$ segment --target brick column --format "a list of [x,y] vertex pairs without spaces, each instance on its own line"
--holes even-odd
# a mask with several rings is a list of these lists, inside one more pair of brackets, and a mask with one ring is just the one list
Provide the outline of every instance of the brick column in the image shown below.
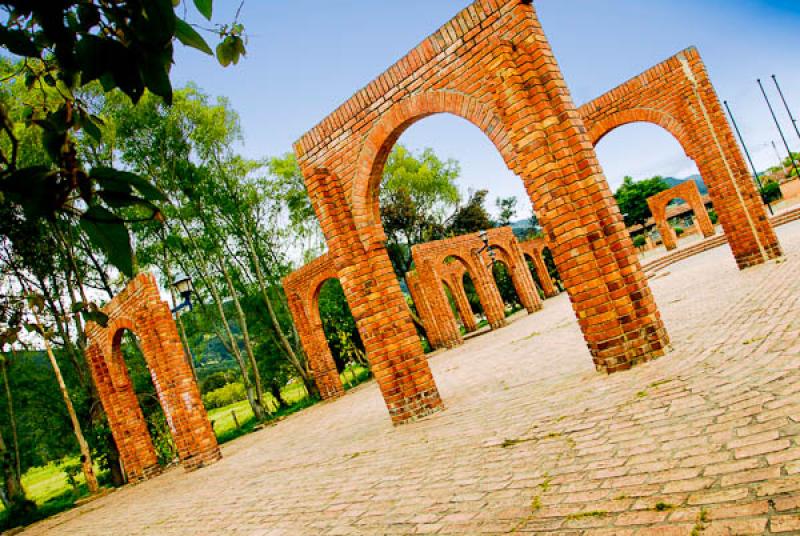
[[740,149],[697,49],[692,48],[677,55],[679,61],[696,99],[697,105],[692,111],[696,124],[702,127],[691,133],[698,146],[688,155],[695,160],[709,188],[709,193],[739,267],[744,268],[765,262],[782,255],[781,247],[767,216],[766,209],[755,186]]
[[464,343],[449,301],[444,290],[439,273],[430,261],[426,259],[417,263],[417,273],[419,277],[420,286],[427,304],[430,309],[431,319],[437,327],[439,339],[437,348],[453,348]]
[[485,315],[489,324],[492,329],[497,329],[506,325],[505,310],[505,306],[495,280],[493,274],[487,266],[488,260],[484,255],[471,259],[469,272],[479,297]]
[[516,24],[534,24],[532,42],[517,43],[499,42],[496,56],[487,67],[497,76],[495,94],[498,108],[504,111],[505,121],[513,135],[512,143],[516,153],[513,169],[523,180],[549,237],[560,273],[566,285],[583,333],[598,370],[610,372],[627,369],[633,365],[663,355],[668,338],[634,248],[595,155],[591,143],[542,30],[533,13],[532,5],[520,4],[514,8],[514,17],[509,22],[509,35],[514,35],[513,28]]
[[463,273],[461,276],[451,275],[450,288],[454,298],[466,332],[470,333],[477,330],[477,324],[474,313],[465,291],[463,283]]
[[[318,304],[310,303],[306,306],[310,308],[317,307],[316,314],[307,311],[302,299],[295,293],[287,293],[287,301],[302,344],[316,385],[323,400],[334,399],[344,395],[345,391],[334,360],[329,347],[318,311]],[[309,316],[316,319],[316,323],[310,320]]]
[[410,272],[406,274],[406,283],[417,311],[418,315],[424,326],[425,335],[431,347],[436,349],[443,348],[442,338],[436,320],[436,316],[432,310],[430,301],[427,298],[422,288],[419,276],[414,272]]
[[[362,241],[357,232],[350,208],[338,179],[325,169],[316,168],[307,182],[309,194],[324,233],[341,282],[366,348],[372,371],[381,390],[393,423],[398,424],[412,421],[441,409],[442,403],[385,247],[377,240]],[[371,244],[367,250],[364,246],[365,242]]]
[[508,266],[509,271],[516,290],[522,304],[530,314],[542,310],[542,303],[536,288],[535,283],[522,253],[515,239],[510,243],[511,251],[509,251]]

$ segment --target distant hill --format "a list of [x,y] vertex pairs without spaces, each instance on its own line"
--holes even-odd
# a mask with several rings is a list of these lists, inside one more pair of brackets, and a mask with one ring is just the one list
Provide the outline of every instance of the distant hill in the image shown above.
[[674,187],[687,181],[694,181],[697,185],[701,195],[708,195],[708,189],[702,179],[700,175],[693,175],[683,179],[679,179],[672,177],[665,177],[664,180],[670,187]]

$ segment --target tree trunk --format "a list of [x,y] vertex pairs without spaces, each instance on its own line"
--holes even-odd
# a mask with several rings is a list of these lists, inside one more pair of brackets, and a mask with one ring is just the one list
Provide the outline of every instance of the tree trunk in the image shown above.
[[[81,461],[88,489],[92,493],[97,493],[99,490],[99,485],[94,473],[92,457],[88,444],[85,439],[80,426],[79,421],[70,397],[59,366],[47,337],[43,335],[44,342],[46,351],[49,358],[58,382],[73,428],[75,436],[79,444],[81,455]],[[35,320],[42,330],[45,330],[37,315]]]
[[270,384],[270,391],[272,395],[275,399],[279,409],[287,407],[290,405],[284,400],[280,387],[274,382]]
[[243,232],[247,246],[258,280],[264,302],[267,308],[271,323],[276,334],[281,347],[284,349],[290,362],[300,375],[305,383],[314,381],[310,373],[300,360],[294,350],[283,330],[279,322],[270,298],[264,276],[259,264],[259,257],[256,251],[251,237],[249,231],[245,228]]
[[220,258],[220,268],[223,274],[238,316],[240,328],[241,328],[246,352],[251,366],[253,370],[253,376],[257,400],[261,407],[265,407],[264,395],[260,373],[254,353],[249,335],[246,318],[228,270],[223,260]]
[[[15,457],[14,469],[17,479],[21,481],[21,463],[18,436],[17,425],[14,406],[13,399],[8,378],[8,362],[4,359],[0,364],[0,369],[2,370],[2,374],[9,416],[9,421],[12,434],[12,439],[14,450],[14,459]],[[12,348],[12,353],[16,358],[16,354]]]
[[[206,275],[206,269],[201,267],[196,261],[192,261],[198,274],[211,293],[218,312],[220,319],[230,343],[229,351],[233,354],[242,373],[242,379],[248,400],[256,419],[260,422],[264,420],[265,416],[265,410],[261,403],[255,396],[252,386],[247,366],[242,356],[236,340],[230,328],[224,309],[224,305],[220,295],[214,283]],[[183,220],[177,219],[183,228],[196,256],[199,256],[203,254],[192,236],[190,231]],[[204,257],[192,257],[195,258],[206,258]]]

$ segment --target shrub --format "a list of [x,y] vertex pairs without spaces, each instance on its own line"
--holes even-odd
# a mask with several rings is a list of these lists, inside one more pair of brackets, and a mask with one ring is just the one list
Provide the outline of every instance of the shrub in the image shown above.
[[243,383],[239,382],[234,382],[205,394],[202,398],[204,404],[207,409],[214,409],[226,406],[246,399],[246,392]]
[[763,187],[761,193],[763,201],[768,204],[782,198],[782,193],[780,189],[780,185],[774,181],[768,181]]
[[683,228],[681,227],[675,227],[674,230],[677,236],[680,237],[685,232]]
[[633,245],[638,248],[643,248],[646,244],[646,239],[644,235],[637,235],[637,236],[633,238]]
[[710,220],[713,225],[716,225],[718,222],[718,215],[714,209],[710,209],[709,211],[708,209],[708,215]]

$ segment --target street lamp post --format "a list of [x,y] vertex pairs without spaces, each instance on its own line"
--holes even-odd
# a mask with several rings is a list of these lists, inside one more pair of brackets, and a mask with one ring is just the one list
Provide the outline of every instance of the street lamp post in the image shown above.
[[788,104],[781,87],[777,79],[776,75],[773,74],[772,77],[778,92],[785,107],[788,115],[790,119],[798,138],[800,138],[800,128],[798,128],[798,122],[794,117]]
[[193,308],[191,297],[193,290],[192,279],[187,274],[179,274],[175,279],[172,285],[173,288],[179,296],[183,299],[182,303],[178,304],[172,309],[172,313],[176,314],[185,308],[188,308],[190,312]]
[[491,261],[487,267],[492,268],[496,261],[496,253],[489,243],[488,231],[484,230],[479,231],[479,236],[485,245],[479,249],[473,250],[474,255],[479,258],[481,254],[485,251],[487,251]]

